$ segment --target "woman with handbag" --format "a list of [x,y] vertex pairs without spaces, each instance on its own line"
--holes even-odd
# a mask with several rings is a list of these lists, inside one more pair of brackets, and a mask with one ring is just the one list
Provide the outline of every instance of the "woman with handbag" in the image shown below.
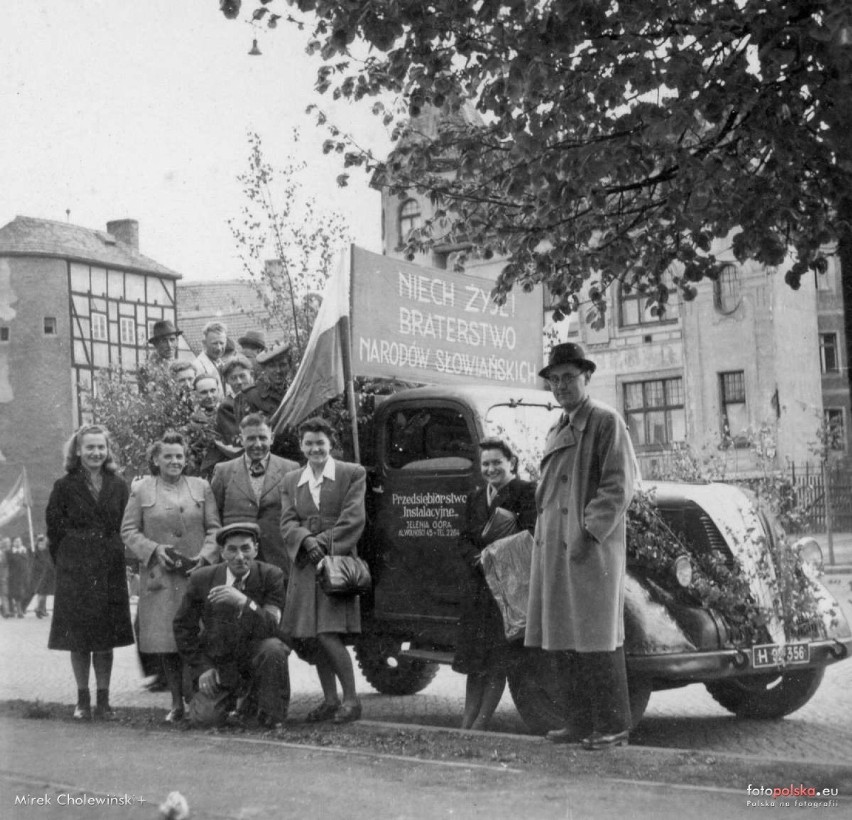
[[[113,719],[115,715],[109,703],[109,694],[114,648],[134,644],[125,571],[124,550],[120,536],[120,526],[128,496],[127,484],[117,474],[106,429],[98,425],[84,425],[71,438],[65,446],[65,475],[54,483],[45,514],[50,555],[55,564],[56,578],[54,609],[48,644],[49,649],[69,651],[78,691],[77,705],[72,716],[76,719]],[[93,712],[90,701],[89,678],[93,666],[98,698]]]
[[[360,609],[357,594],[331,595],[322,590],[320,579],[328,556],[357,557],[357,542],[364,528],[366,473],[361,465],[336,460],[329,456],[335,440],[333,427],[320,417],[302,422],[299,429],[300,447],[308,463],[305,468],[287,473],[283,479],[281,531],[292,566],[281,630],[294,639],[302,650],[315,639],[315,651],[311,660],[315,661],[324,697],[323,703],[308,714],[308,722],[331,720],[339,724],[357,720],[361,717],[361,705],[355,689],[354,668],[342,636],[360,633]],[[342,703],[338,697],[337,680],[341,683],[343,694]]]
[[484,577],[481,559],[482,550],[496,539],[526,529],[533,532],[536,518],[535,485],[517,478],[517,457],[502,439],[485,439],[479,444],[481,473],[486,483],[468,497],[459,543],[462,556],[470,569],[469,579],[462,605],[453,669],[467,675],[466,698],[462,728],[482,730],[486,728],[501,699],[505,687],[507,668],[519,659],[519,650],[505,639],[503,619]]
[[181,433],[167,432],[151,446],[148,459],[151,475],[134,481],[122,524],[121,534],[125,544],[140,560],[140,584],[138,606],[139,628],[139,651],[147,655],[157,655],[161,659],[171,697],[171,708],[164,720],[169,723],[179,722],[184,716],[183,666],[174,638],[173,621],[187,588],[189,571],[201,563],[216,563],[219,553],[215,539],[220,523],[217,506],[207,480],[184,475],[187,459],[187,445]]

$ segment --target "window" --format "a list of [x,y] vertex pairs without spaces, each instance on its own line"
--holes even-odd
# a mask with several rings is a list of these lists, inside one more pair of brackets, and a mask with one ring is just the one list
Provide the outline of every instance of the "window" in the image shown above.
[[624,404],[626,420],[634,443],[637,448],[650,449],[661,449],[686,438],[683,384],[682,376],[677,378],[656,379],[624,384]]
[[744,370],[724,373],[719,374],[722,412],[722,435],[725,442],[730,442],[737,447],[748,447],[747,432],[749,424],[746,401]]
[[107,318],[105,314],[92,312],[91,317],[91,325],[92,339],[100,341],[108,341]]
[[714,285],[714,300],[717,311],[725,315],[733,314],[741,303],[741,281],[739,269],[735,264],[727,264],[722,269]]
[[135,319],[128,317],[122,317],[120,320],[120,340],[122,344],[133,345],[137,342]]
[[837,333],[824,333],[820,335],[820,351],[821,371],[823,374],[840,372],[837,337]]
[[846,439],[844,413],[843,408],[825,408],[824,413],[825,428],[828,438],[828,445],[830,450],[835,451],[842,451],[846,449],[845,445]]
[[43,322],[43,329],[44,335],[57,335],[57,325],[56,318],[49,316],[45,316]]
[[649,294],[630,289],[628,293],[628,288],[622,285],[619,292],[620,310],[620,326],[625,327],[649,325],[676,321],[679,317],[679,304],[676,292],[671,288],[669,300],[665,305],[665,311],[661,316],[658,312],[659,308],[655,305],[648,305]]
[[4,343],[9,342],[10,338],[10,329],[7,327],[0,327],[0,343]]
[[421,225],[421,212],[419,203],[414,199],[408,199],[401,204],[399,211],[399,239],[400,245],[404,244],[407,239],[410,232]]
[[422,471],[469,471],[473,464],[477,451],[466,422],[461,413],[449,409],[435,408],[425,410],[412,407],[399,411],[388,419],[386,430],[386,463],[389,468]]

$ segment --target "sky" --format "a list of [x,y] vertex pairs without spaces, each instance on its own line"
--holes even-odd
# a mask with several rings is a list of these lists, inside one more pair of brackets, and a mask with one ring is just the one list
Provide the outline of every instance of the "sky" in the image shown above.
[[[108,220],[130,218],[140,221],[140,252],[184,275],[185,280],[224,280],[241,276],[241,262],[226,220],[237,217],[244,199],[236,176],[247,169],[247,130],[260,133],[268,161],[280,168],[289,155],[305,161],[304,187],[323,207],[342,213],[357,244],[370,250],[380,251],[380,199],[362,172],[351,173],[349,188],[340,189],[334,180],[342,170],[339,155],[323,156],[320,147],[326,135],[304,111],[311,102],[320,105],[332,121],[383,156],[391,145],[379,119],[370,114],[371,100],[353,106],[316,93],[313,88],[319,61],[303,52],[309,35],[281,22],[274,32],[222,17],[216,0],[4,0],[0,34],[0,226],[20,215],[66,221],[93,229],[104,229]],[[260,57],[248,56],[254,37],[259,39]],[[299,127],[302,139],[293,144],[292,128]]]

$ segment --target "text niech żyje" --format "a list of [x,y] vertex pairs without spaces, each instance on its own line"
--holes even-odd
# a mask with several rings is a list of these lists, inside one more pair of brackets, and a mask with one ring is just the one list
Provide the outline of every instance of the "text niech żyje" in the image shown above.
[[462,493],[415,493],[409,494],[393,493],[391,498],[392,506],[400,521],[400,526],[397,532],[398,537],[458,538],[461,507],[466,502],[466,495]]
[[[496,305],[489,292],[476,283],[457,283],[437,277],[409,272],[397,272],[398,303],[394,334],[397,338],[383,339],[359,334],[355,354],[360,362],[394,367],[406,371],[426,371],[535,387],[537,363],[517,356],[518,331],[511,321],[516,318],[516,295],[510,292],[504,305]],[[441,308],[457,313],[461,310],[462,316],[441,312]]]

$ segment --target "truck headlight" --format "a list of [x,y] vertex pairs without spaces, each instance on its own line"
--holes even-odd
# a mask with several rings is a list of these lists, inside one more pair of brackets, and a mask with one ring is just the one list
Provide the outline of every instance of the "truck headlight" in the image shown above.
[[679,585],[685,588],[691,584],[693,576],[693,569],[691,561],[689,557],[685,555],[680,555],[674,562],[672,569],[675,577]]
[[810,565],[821,572],[824,564],[822,551],[817,541],[811,537],[805,537],[798,540],[794,545],[796,551],[803,562]]

